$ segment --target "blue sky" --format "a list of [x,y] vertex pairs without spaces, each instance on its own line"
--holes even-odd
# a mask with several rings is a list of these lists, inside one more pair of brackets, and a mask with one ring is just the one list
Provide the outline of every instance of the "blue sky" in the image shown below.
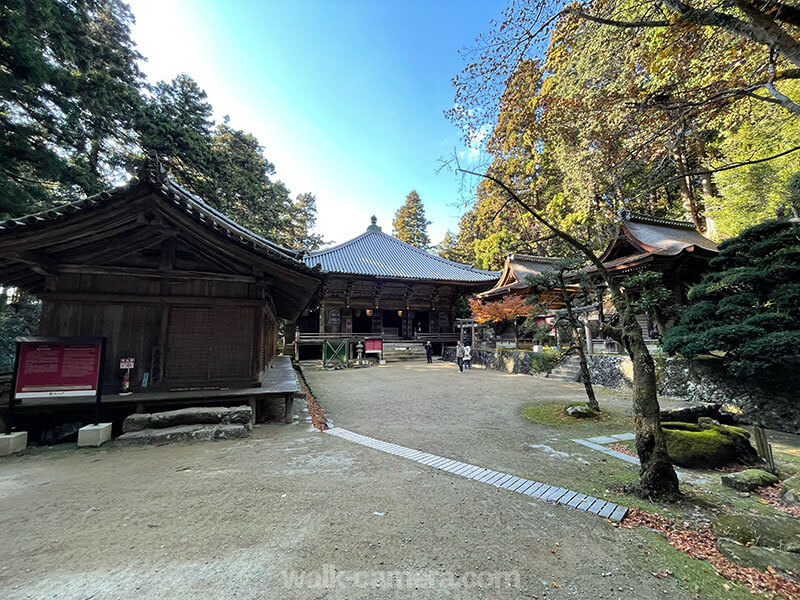
[[437,244],[447,229],[456,230],[465,199],[459,178],[451,172],[436,173],[440,158],[451,156],[455,147],[462,155],[481,160],[462,143],[460,131],[442,115],[453,104],[454,92],[451,80],[465,64],[457,50],[467,47],[499,17],[506,1],[449,2],[432,0],[426,2],[314,1],[249,2],[241,0],[130,0],[137,22],[132,35],[148,62],[142,66],[150,80],[170,79],[182,71],[191,75],[207,91],[218,121],[227,113],[233,126],[253,132],[265,147],[265,155],[276,165],[278,176],[294,193],[315,192],[318,203],[318,230],[329,240],[342,242],[364,231],[373,212],[386,232],[390,232],[392,215],[412,188],[418,190],[432,224],[428,231]]

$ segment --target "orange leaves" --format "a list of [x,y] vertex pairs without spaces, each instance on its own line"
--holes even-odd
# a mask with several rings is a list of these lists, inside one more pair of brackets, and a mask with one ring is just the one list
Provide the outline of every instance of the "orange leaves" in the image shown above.
[[525,298],[521,296],[510,295],[500,301],[486,302],[476,299],[470,299],[469,304],[475,321],[479,323],[494,322],[500,322],[509,320],[513,320],[519,317],[527,317],[533,309],[532,306],[525,304]]

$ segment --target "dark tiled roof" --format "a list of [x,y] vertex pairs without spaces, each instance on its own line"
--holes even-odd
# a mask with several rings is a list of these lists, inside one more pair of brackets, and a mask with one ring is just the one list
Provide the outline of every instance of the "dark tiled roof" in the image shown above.
[[622,225],[633,238],[643,246],[652,248],[652,252],[664,255],[673,256],[692,246],[715,252],[717,251],[717,244],[706,237],[691,223],[641,215],[625,211],[622,215]]
[[151,157],[145,164],[139,174],[128,183],[72,203],[57,206],[49,210],[0,222],[0,234],[23,227],[30,228],[64,220],[79,213],[83,214],[125,197],[128,192],[141,183],[148,183],[165,198],[212,231],[258,253],[266,255],[272,259],[304,272],[309,272],[308,268],[300,259],[302,252],[289,249],[260,236],[234,221],[179,185],[169,177],[158,160]]
[[328,272],[389,278],[471,283],[489,282],[497,279],[500,272],[481,270],[436,256],[401,241],[378,230],[371,229],[366,232],[338,246],[309,253],[303,259],[308,266],[320,265],[323,271]]
[[559,259],[521,254],[512,254],[507,257],[503,270],[494,288],[481,293],[478,297],[486,297],[502,295],[508,292],[516,290],[525,290],[530,287],[527,282],[527,277],[552,269],[551,265]]

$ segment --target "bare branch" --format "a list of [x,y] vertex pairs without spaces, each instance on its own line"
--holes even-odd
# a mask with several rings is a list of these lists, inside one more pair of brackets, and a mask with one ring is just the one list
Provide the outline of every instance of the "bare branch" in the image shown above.
[[569,14],[576,17],[601,24],[621,28],[640,28],[667,27],[675,24],[667,20],[658,21],[645,20],[637,21],[622,21],[604,18],[588,14],[576,8],[565,8],[560,14]]

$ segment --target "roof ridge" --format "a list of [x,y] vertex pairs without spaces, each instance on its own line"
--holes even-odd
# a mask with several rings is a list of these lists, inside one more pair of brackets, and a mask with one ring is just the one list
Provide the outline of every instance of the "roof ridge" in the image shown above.
[[551,264],[557,261],[563,259],[534,255],[530,255],[517,253],[513,253],[508,256],[508,260],[526,260],[530,262],[538,262],[546,264]]
[[629,221],[675,228],[699,231],[694,223],[647,215],[641,214],[624,209],[620,211],[620,218],[624,221]]
[[456,262],[437,255],[407,243],[385,232],[376,230],[368,230],[351,239],[329,248],[308,253],[308,258],[314,258],[346,247],[361,239],[370,235],[383,236],[392,242],[407,248],[417,253],[433,259],[439,262],[453,266],[466,271],[475,271],[485,273],[495,273],[495,271],[484,270],[475,268],[465,264]]
[[381,233],[383,232],[372,230],[368,230],[355,237],[330,247],[308,252],[305,257],[311,258],[329,253],[329,252],[343,248],[372,233]]
[[407,243],[395,237],[381,231],[375,233],[381,233],[392,240],[394,242],[407,247],[418,253],[432,258],[442,263],[452,265],[464,270],[484,272],[495,272],[475,268],[465,264],[456,262],[437,255]]

